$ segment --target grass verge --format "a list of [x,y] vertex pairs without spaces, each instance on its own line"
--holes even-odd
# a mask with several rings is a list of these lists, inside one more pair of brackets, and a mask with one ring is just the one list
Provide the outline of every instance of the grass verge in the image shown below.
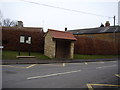
[[[83,55],[75,54],[74,57],[74,59],[103,59],[116,58],[119,56],[117,55]],[[2,55],[2,59],[10,59],[14,60],[15,59],[19,59],[15,57],[18,56],[18,52],[16,51],[7,51],[3,50]],[[37,59],[42,59],[40,60],[47,59],[51,59],[43,54],[36,52],[31,52],[31,56],[36,56]],[[19,56],[29,56],[28,52],[21,52],[21,55]]]
[[[17,51],[7,51],[3,50],[2,53],[2,59],[19,59],[17,58],[15,57],[18,56],[19,56]],[[40,53],[36,52],[31,52],[31,56],[36,56],[37,59],[48,59],[50,58]],[[21,51],[20,56],[29,56],[28,52],[22,52]]]
[[117,58],[119,56],[117,55],[83,55],[75,54],[74,57],[74,59],[104,59]]

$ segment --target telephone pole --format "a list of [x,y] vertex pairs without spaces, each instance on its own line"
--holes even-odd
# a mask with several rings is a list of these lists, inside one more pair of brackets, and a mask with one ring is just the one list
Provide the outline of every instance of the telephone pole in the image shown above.
[[114,21],[114,27],[115,25],[115,16],[113,17]]

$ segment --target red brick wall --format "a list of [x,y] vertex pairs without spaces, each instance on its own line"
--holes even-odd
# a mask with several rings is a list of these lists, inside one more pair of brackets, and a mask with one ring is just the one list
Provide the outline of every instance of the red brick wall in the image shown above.
[[44,47],[44,37],[43,39],[44,33],[41,29],[42,28],[24,28],[10,27],[3,27],[2,30],[2,41],[4,48],[3,50],[14,50],[18,51],[20,47],[21,52],[22,51],[28,51],[29,47],[29,45],[27,44],[20,44],[19,41],[19,36],[22,35],[30,35],[32,38],[31,51],[40,52],[42,53],[44,50],[43,51]]
[[[109,54],[120,54],[120,33],[114,34],[116,33],[106,33],[102,34],[94,34],[80,35],[76,35],[74,36],[78,39],[77,40],[75,43],[75,54],[100,54],[104,55]],[[31,51],[40,52],[42,53],[44,50],[44,32],[39,28],[40,29],[36,28],[19,28],[13,27],[15,28],[11,27],[3,27],[2,30],[2,42],[4,47],[3,50],[14,50],[18,51],[20,46],[20,50],[23,51],[28,51],[29,47],[28,44],[20,44],[19,41],[19,36],[22,35],[31,35],[32,37]]]
[[75,43],[75,53],[78,54],[97,54],[95,55],[99,54],[104,55],[108,54],[109,55],[116,54],[120,54],[120,47],[117,46],[120,46],[120,33],[115,34],[111,33],[105,33],[103,34],[94,34],[82,35],[78,35],[74,36],[78,39],[77,40]]

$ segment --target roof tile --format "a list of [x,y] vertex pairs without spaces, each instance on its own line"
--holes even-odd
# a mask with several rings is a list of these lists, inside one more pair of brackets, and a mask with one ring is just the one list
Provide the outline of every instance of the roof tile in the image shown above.
[[48,29],[48,30],[51,34],[53,38],[57,39],[61,39],[72,40],[77,40],[71,32],[60,31],[56,30]]

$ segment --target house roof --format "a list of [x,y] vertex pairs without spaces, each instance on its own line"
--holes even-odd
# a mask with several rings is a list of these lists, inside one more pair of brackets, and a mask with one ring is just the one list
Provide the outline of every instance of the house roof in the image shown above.
[[68,32],[72,32],[74,35],[83,34],[94,34],[107,33],[120,32],[120,26],[111,26],[109,27],[104,27],[92,28],[82,29],[68,30]]
[[49,31],[51,35],[54,39],[60,39],[71,40],[76,41],[77,40],[71,32],[60,31],[56,30],[48,29],[48,33]]
[[18,30],[21,31],[19,30],[24,31],[29,31],[33,32],[36,31],[34,32],[40,31],[38,32],[43,32],[43,28],[41,27],[20,27],[20,28],[16,26],[14,27],[2,27],[2,30],[7,30],[14,31]]

